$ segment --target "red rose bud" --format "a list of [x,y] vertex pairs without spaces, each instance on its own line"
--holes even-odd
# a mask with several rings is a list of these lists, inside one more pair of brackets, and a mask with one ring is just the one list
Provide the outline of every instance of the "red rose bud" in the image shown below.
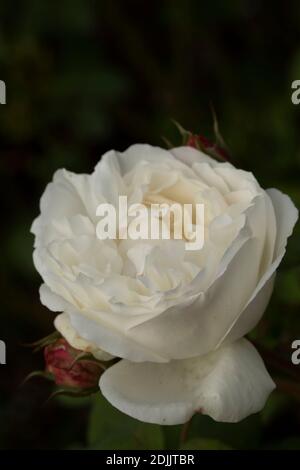
[[200,145],[201,147],[202,148],[210,148],[214,147],[214,144],[205,137],[199,134],[200,135],[196,135],[190,134],[187,141],[187,146],[193,147],[195,148],[199,148]]
[[219,160],[229,160],[229,156],[226,150],[218,145],[210,141],[210,140],[203,136],[199,134],[198,135],[190,134],[187,141],[186,145],[195,148],[199,150],[201,150],[214,158],[216,158]]
[[65,339],[61,338],[44,348],[44,354],[46,365],[46,371],[53,375],[56,384],[62,386],[84,389],[92,388],[97,386],[99,381],[100,376],[103,370],[102,366],[96,360],[90,359],[80,359],[79,355],[83,354],[82,351],[75,349],[69,345]]

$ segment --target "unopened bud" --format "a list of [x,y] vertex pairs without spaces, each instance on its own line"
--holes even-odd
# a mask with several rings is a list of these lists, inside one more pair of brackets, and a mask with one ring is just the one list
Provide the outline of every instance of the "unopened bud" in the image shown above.
[[46,365],[46,371],[53,375],[56,384],[62,386],[84,389],[92,388],[97,386],[103,369],[102,365],[92,358],[91,359],[81,358],[82,351],[75,349],[69,345],[65,339],[62,338],[45,347],[44,354]]

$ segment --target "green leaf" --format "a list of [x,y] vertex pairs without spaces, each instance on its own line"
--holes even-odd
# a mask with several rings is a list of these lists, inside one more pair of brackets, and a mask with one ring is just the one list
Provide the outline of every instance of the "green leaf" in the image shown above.
[[64,395],[60,395],[56,397],[57,402],[62,406],[65,408],[69,408],[70,409],[87,407],[91,405],[92,399],[92,395],[81,397],[77,397],[75,398],[71,396]]
[[220,441],[215,439],[201,438],[193,438],[184,443],[180,448],[182,450],[231,450],[232,448],[226,445]]
[[178,449],[179,441],[180,443],[180,438],[182,427],[181,425],[175,425],[173,426],[164,426],[163,429],[164,436],[165,442],[165,448],[171,450]]
[[89,448],[103,450],[127,450],[140,449],[147,450],[164,449],[164,444],[163,434],[160,426],[140,422],[120,412],[109,404],[99,392],[95,398],[91,411],[88,433]]
[[214,420],[207,416],[196,414],[192,420],[188,435],[190,439],[201,437],[219,441],[235,449],[255,449],[259,447],[262,436],[262,430],[261,415],[253,415],[237,423],[229,423],[215,422]]
[[272,394],[269,398],[264,408],[261,412],[262,423],[267,426],[286,411],[289,405],[289,398],[282,394],[277,392]]

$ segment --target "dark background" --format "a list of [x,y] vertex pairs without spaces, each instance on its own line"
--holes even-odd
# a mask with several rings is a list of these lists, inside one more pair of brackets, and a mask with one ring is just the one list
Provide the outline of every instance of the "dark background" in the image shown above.
[[[42,354],[35,355],[21,343],[33,341],[52,332],[53,314],[40,305],[38,291],[40,280],[32,265],[32,237],[29,232],[32,221],[39,211],[39,198],[55,170],[61,167],[77,172],[90,172],[102,154],[112,148],[123,150],[132,143],[143,142],[164,146],[161,135],[179,143],[171,118],[175,119],[188,129],[212,137],[212,119],[209,104],[214,103],[223,136],[230,147],[235,165],[254,172],[263,187],[277,187],[290,195],[299,208],[300,204],[299,172],[300,162],[300,108],[291,103],[291,82],[300,78],[300,1],[265,2],[260,0],[237,1],[157,0],[148,1],[30,0],[0,0],[0,77],[7,85],[7,105],[0,105],[0,123],[1,273],[0,277],[1,309],[0,339],[7,343],[7,366],[0,365],[0,448],[69,448],[92,447],[123,448],[122,432],[119,441],[112,438],[121,431],[125,417],[106,408],[106,419],[101,403],[90,400],[76,402],[62,399],[44,403],[54,387],[38,378],[21,387],[20,383],[30,371],[43,368]],[[290,241],[286,258],[280,268],[274,294],[266,316],[251,337],[271,352],[266,361],[279,386],[263,412],[236,425],[217,424],[208,418],[194,417],[189,434],[197,447],[222,447],[216,440],[235,448],[300,448],[300,405],[299,378],[300,368],[291,364],[291,341],[300,337],[300,252],[298,228]],[[167,446],[175,448],[180,430],[176,427],[161,430],[156,427],[138,429],[138,436],[151,435],[150,442],[136,438],[136,447]],[[100,426],[104,427],[110,443],[103,443]],[[280,362],[271,355],[280,354]]]

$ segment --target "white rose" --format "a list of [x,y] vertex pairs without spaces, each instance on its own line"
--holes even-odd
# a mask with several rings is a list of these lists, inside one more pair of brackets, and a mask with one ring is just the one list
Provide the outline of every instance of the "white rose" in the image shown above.
[[[197,410],[219,421],[235,422],[262,409],[268,396],[275,386],[256,350],[244,337],[259,321],[268,303],[273,287],[276,270],[284,255],[286,244],[299,215],[290,198],[275,189],[263,190],[252,174],[235,168],[230,163],[219,163],[196,149],[181,147],[169,151],[146,145],[134,145],[123,153],[111,151],[104,155],[92,174],[75,174],[65,170],[58,170],[41,198],[41,215],[33,222],[32,231],[35,236],[34,263],[44,282],[40,290],[41,302],[54,312],[64,312],[56,318],[56,327],[74,347],[90,351],[105,361],[113,356],[122,358],[101,376],[100,388],[105,397],[118,409],[142,421],[164,424],[185,423]],[[202,250],[186,251],[183,240],[99,240],[96,236],[96,208],[102,201],[118,206],[118,195],[127,195],[130,203],[148,203],[152,201],[173,201],[181,203],[205,203],[205,241]]]

